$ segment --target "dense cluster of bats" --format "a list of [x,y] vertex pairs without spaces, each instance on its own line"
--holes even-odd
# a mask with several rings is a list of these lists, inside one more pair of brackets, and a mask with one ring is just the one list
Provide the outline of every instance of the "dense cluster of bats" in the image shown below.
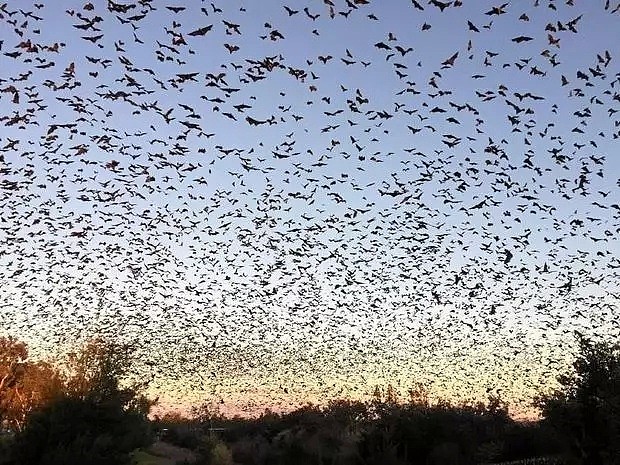
[[620,42],[620,3],[608,0],[450,1],[311,0],[300,2],[225,2],[144,0],[34,3],[12,0],[0,6],[0,329],[50,350],[96,334],[135,341],[145,375],[174,398],[207,395],[255,406],[363,394],[379,381],[402,387],[421,380],[437,391],[467,398],[493,388],[524,402],[534,390],[554,379],[575,331],[617,337],[620,257],[620,73],[614,53]]

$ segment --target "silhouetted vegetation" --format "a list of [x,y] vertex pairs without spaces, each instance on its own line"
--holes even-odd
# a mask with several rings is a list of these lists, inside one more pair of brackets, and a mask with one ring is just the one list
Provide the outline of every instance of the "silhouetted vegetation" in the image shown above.
[[[13,339],[1,339],[2,418],[4,430],[14,432],[0,436],[0,463],[31,465],[80,463],[97,464],[121,464],[130,462],[130,453],[153,442],[151,431],[158,430],[160,440],[192,451],[198,465],[244,464],[248,465],[329,464],[335,465],[476,464],[518,461],[534,457],[545,457],[554,463],[597,464],[618,464],[620,456],[620,348],[579,338],[580,350],[572,371],[559,377],[559,387],[553,392],[542,395],[535,401],[542,411],[542,420],[534,422],[517,422],[509,416],[507,406],[500,397],[491,394],[486,402],[455,405],[445,402],[430,403],[422,390],[411,390],[409,403],[397,402],[393,389],[377,387],[373,399],[367,402],[356,400],[333,400],[323,406],[307,405],[285,414],[267,410],[257,418],[225,418],[206,404],[193,409],[190,419],[174,412],[148,422],[147,415],[152,403],[140,393],[140,387],[120,387],[131,366],[131,347],[98,340],[91,342],[79,352],[71,355],[64,371],[49,364],[34,364],[28,361],[26,346]],[[48,400],[21,404],[16,400],[26,388],[45,384],[25,383],[28,371],[51,374],[55,388],[32,398]],[[16,412],[26,412],[23,423],[16,421]]]
[[573,455],[579,457],[583,464],[620,464],[620,345],[608,345],[593,342],[579,335],[580,352],[573,365],[574,369],[572,373],[559,377],[560,387],[553,393],[540,397],[537,403],[541,408],[544,422],[552,425],[565,437],[569,439]]
[[[126,375],[131,363],[130,347],[100,340],[91,341],[78,353],[70,354],[66,370],[48,365],[33,364],[27,361],[26,346],[11,339],[0,339],[0,345],[4,349],[3,364],[5,386],[1,392],[0,403],[4,405],[2,418],[5,431],[10,431],[13,435],[10,446],[5,448],[3,460],[7,463],[26,465],[52,465],[83,464],[104,465],[129,463],[130,452],[151,442],[150,427],[147,416],[152,403],[134,387],[121,387],[120,383]],[[32,388],[28,381],[32,376],[31,371],[41,376],[48,375],[54,389],[51,394],[45,381],[38,382],[43,394],[35,397],[46,401],[24,403],[22,399],[27,385]],[[15,412],[25,415],[24,422],[19,422]]]
[[[178,427],[165,420],[157,423],[172,432],[168,438],[180,445],[191,443],[206,435],[215,436],[229,448],[234,463],[253,465],[280,464],[348,464],[356,465],[383,464],[449,463],[472,464],[516,460],[537,456],[557,456],[565,452],[564,442],[551,428],[535,423],[521,423],[510,419],[505,408],[497,409],[497,399],[491,398],[488,403],[468,406],[456,406],[445,403],[430,405],[419,403],[398,404],[384,398],[376,398],[370,402],[350,401],[346,400],[334,401],[323,407],[308,405],[289,413],[279,414],[269,411],[254,420],[213,418],[209,423],[216,426],[219,431],[211,434],[203,421],[196,421],[193,429],[188,427],[187,420],[179,421]],[[187,435],[193,433],[197,439],[188,442]],[[217,446],[218,441],[210,440]]]

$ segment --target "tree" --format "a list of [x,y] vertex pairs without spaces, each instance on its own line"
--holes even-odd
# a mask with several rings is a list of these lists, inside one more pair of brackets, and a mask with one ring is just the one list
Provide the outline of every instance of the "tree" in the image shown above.
[[560,387],[551,393],[540,396],[535,403],[541,409],[544,420],[556,428],[569,439],[572,452],[580,458],[585,465],[593,464],[620,464],[620,346],[594,342],[578,334],[579,352],[573,364],[573,372],[557,377]]
[[12,407],[12,403],[14,399],[14,389],[23,376],[25,364],[28,354],[26,345],[11,337],[2,337],[0,340],[0,426],[6,425],[8,415]]
[[24,425],[27,415],[34,410],[47,404],[60,395],[64,388],[63,378],[58,370],[50,364],[42,361],[36,362],[28,361],[28,352],[26,344],[10,337],[8,338],[0,338],[0,426],[15,431],[20,431]]
[[100,401],[123,394],[118,384],[128,375],[132,362],[131,346],[109,342],[103,339],[94,339],[86,344],[81,351],[70,353],[68,357],[68,366],[69,378],[67,384],[67,392],[70,396],[83,399],[90,398]]
[[25,465],[33,464],[58,465],[70,463],[87,463],[95,465],[121,464],[129,462],[129,453],[151,441],[147,415],[153,403],[140,393],[140,386],[120,387],[128,376],[132,361],[131,347],[97,339],[87,344],[80,352],[69,355],[69,375],[65,391],[61,397],[30,415],[22,432],[17,435],[14,453],[15,462]]
[[5,422],[10,429],[17,432],[22,430],[29,414],[47,405],[61,396],[64,391],[64,379],[60,372],[50,363],[40,361],[38,362],[29,362],[24,365],[23,374],[13,388],[9,393]]

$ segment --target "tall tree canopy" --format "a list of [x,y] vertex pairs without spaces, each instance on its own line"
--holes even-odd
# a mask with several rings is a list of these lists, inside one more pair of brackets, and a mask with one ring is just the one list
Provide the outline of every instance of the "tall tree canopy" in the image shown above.
[[570,439],[573,451],[581,458],[584,464],[620,464],[620,344],[608,344],[592,341],[579,335],[579,353],[573,364],[572,373],[561,375],[558,379],[560,386],[554,392],[540,397],[537,402],[542,411],[543,418],[555,426]]

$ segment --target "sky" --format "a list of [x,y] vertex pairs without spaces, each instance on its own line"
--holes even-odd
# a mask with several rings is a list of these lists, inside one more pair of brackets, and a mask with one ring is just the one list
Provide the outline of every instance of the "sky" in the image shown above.
[[28,342],[34,354],[59,354],[97,334],[136,343],[137,376],[152,378],[151,391],[170,407],[210,401],[229,411],[249,413],[344,397],[365,399],[377,385],[393,384],[402,395],[420,382],[434,395],[458,401],[482,400],[499,390],[517,412],[529,411],[534,394],[553,387],[555,376],[569,366],[577,332],[608,340],[618,339],[620,172],[620,69],[617,63],[620,9],[615,1],[420,1],[372,0],[177,2],[31,2],[12,0],[0,8],[0,334],[12,334]]

